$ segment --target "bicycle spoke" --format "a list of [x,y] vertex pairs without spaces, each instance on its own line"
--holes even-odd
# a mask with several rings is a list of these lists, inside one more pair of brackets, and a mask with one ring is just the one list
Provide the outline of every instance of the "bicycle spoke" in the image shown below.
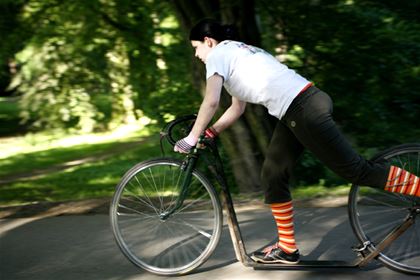
[[[183,235],[183,231],[189,237],[179,243],[182,244],[188,243],[188,246],[182,246],[182,250],[184,251],[184,257],[189,256],[187,255],[192,256],[192,259],[196,259],[197,254],[198,256],[202,250],[203,245],[201,247],[196,244],[196,242],[192,242],[197,239],[193,238],[200,235],[195,234],[191,234],[185,227],[181,227],[180,229],[179,227],[179,232],[176,234]],[[170,227],[167,227],[168,231],[172,231],[173,234],[175,234]],[[190,262],[191,258],[186,258],[185,259],[185,260]],[[204,242],[201,243],[205,244]]]
[[153,217],[152,215],[148,215],[141,212],[132,208],[130,208],[130,207],[119,204],[119,207],[130,211],[139,215],[142,215],[146,217]]
[[137,204],[139,200],[139,202],[141,202],[144,204],[141,204],[149,208],[150,208],[155,211],[156,215],[157,214],[156,209],[154,206],[142,199],[141,198],[130,191],[126,191],[133,195],[138,201],[136,201],[128,198],[124,198],[124,201],[130,201],[134,203],[135,204]]
[[[153,208],[156,213],[157,214],[158,214],[158,210],[157,212],[156,208],[148,195],[144,189],[144,188],[138,179],[137,176],[134,176],[134,177],[138,184],[139,185],[135,186],[134,187],[139,189],[144,195],[146,199],[149,203],[147,204],[149,205]],[[138,197],[137,194],[136,197]],[[130,183],[131,185],[131,180]]]
[[[193,173],[190,184],[181,202],[182,184],[186,175],[180,168],[180,163],[166,160],[153,160],[138,165],[138,167],[129,172],[118,187],[111,206],[111,222],[114,234],[123,253],[135,264],[149,271],[160,274],[169,275],[184,273],[196,267],[206,260],[214,249],[220,236],[222,225],[222,215],[220,203],[211,184],[201,174]],[[173,208],[180,202],[182,203],[178,209]],[[176,210],[171,214],[167,216],[161,214],[171,213],[172,209]]]
[[[170,259],[178,260],[181,256],[185,258],[184,259],[183,263],[187,263],[190,262],[190,259],[185,257],[185,252],[188,248],[190,246],[181,246],[179,245],[183,243],[181,242],[178,243],[180,244],[175,244],[176,247],[180,247],[181,248],[181,252],[176,254],[176,257]],[[173,227],[168,227],[167,223],[166,225],[165,223],[166,229],[172,234],[170,235],[177,236],[181,236],[183,235],[181,231],[175,232],[173,229]],[[187,238],[189,239],[191,237]],[[188,236],[190,235],[186,235]],[[177,228],[178,230],[178,227]]]
[[203,194],[202,196],[192,201],[184,206],[180,209],[176,211],[173,215],[174,216],[181,212],[182,212],[187,209],[193,206],[198,202],[201,201],[199,200],[203,198],[208,194]]
[[[379,209],[375,210],[369,209],[369,211],[368,212],[365,208],[363,214],[366,215],[371,215],[375,216],[378,215],[393,214],[407,212],[407,209],[396,208],[394,209],[390,209],[386,208],[388,209]],[[368,205],[367,207],[369,207]]]
[[204,229],[199,228],[199,227],[187,222],[188,221],[182,220],[178,221],[167,221],[167,223],[180,224],[186,225],[187,226],[194,230],[196,232],[210,239],[212,235],[206,232],[206,230]]
[[[160,194],[159,193],[158,187],[155,181],[155,176],[154,176],[151,168],[148,169],[148,170],[150,174],[151,179],[153,183],[152,186],[153,184],[154,190],[155,190],[160,203],[159,213],[160,212],[164,211],[163,210],[163,202]],[[159,178],[161,177],[156,177]]]
[[[172,193],[170,201],[168,204],[168,207],[165,208],[164,211],[167,211],[173,207],[176,203],[176,201],[179,197],[180,190],[182,186],[181,186],[180,182],[183,174],[182,175],[182,171],[178,168],[173,168],[172,173],[172,182],[176,182],[177,183],[173,184],[174,190]],[[175,172],[179,173],[176,176]]]
[[[374,243],[382,241],[396,226],[401,225],[408,216],[420,203],[420,198],[413,196],[393,193],[382,190],[378,190],[374,191],[370,189],[358,186],[352,186],[350,198],[350,215],[352,226],[360,242],[371,241]],[[378,256],[378,259],[386,264],[390,267],[398,271],[420,275],[420,236],[419,215],[414,216],[416,222],[389,244],[387,248]],[[420,144],[410,144],[396,147],[389,150],[381,155],[382,159],[386,160],[391,164],[399,167],[411,173],[418,175],[420,174]]]

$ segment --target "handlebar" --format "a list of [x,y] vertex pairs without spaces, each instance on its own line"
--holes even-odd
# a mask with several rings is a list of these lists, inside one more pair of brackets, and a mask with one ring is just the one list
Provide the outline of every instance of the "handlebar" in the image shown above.
[[[173,147],[177,141],[182,139],[188,136],[194,125],[197,115],[185,115],[187,116],[182,116],[175,119],[167,124],[160,133],[161,137],[161,147],[163,152],[162,140],[165,138]],[[196,146],[197,148],[210,147],[214,149],[215,143],[214,139],[204,137],[204,131],[198,141]]]
[[174,146],[177,141],[187,136],[190,132],[195,122],[197,116],[195,115],[187,115],[175,119],[167,124],[160,133],[161,137],[162,138],[166,138],[171,145]]
[[[227,188],[223,166],[221,158],[219,153],[218,148],[214,139],[209,138],[205,138],[203,133],[200,137],[196,147],[199,149],[191,149],[196,156],[198,151],[200,151],[200,156],[204,154],[203,159],[211,170],[215,177],[223,188]],[[186,115],[175,119],[167,124],[160,133],[161,137],[161,148],[163,155],[164,152],[162,140],[165,138],[173,147],[177,141],[188,136],[194,125],[197,115]],[[208,149],[201,149],[200,150],[200,146],[208,147]],[[208,150],[208,153],[201,153],[201,152],[201,151]],[[190,156],[188,154],[187,158]]]

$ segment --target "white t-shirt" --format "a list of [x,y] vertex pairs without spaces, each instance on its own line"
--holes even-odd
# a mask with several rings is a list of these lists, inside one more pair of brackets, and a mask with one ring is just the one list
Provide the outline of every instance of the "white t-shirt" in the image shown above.
[[280,62],[270,54],[259,48],[235,41],[222,41],[208,54],[206,62],[206,78],[208,79],[216,73],[224,78],[224,86],[230,95],[234,96],[243,101],[256,104],[260,104],[264,106],[268,109],[269,114],[281,119],[294,99],[304,87],[310,82]]

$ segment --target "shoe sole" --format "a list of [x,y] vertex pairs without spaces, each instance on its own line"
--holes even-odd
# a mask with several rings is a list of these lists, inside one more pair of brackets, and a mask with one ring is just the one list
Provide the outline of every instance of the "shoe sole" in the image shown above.
[[299,262],[299,260],[297,261],[278,260],[268,261],[260,259],[254,256],[250,256],[252,257],[250,258],[256,262],[266,264],[274,264],[278,263],[283,264],[298,264]]

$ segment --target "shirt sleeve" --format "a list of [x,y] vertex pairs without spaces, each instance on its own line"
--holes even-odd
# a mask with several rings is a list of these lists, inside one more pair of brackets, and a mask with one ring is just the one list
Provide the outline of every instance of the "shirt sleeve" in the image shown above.
[[215,74],[217,74],[223,77],[224,81],[226,81],[229,77],[229,63],[227,60],[228,57],[225,55],[220,55],[220,52],[215,53],[210,53],[206,62],[206,80]]

